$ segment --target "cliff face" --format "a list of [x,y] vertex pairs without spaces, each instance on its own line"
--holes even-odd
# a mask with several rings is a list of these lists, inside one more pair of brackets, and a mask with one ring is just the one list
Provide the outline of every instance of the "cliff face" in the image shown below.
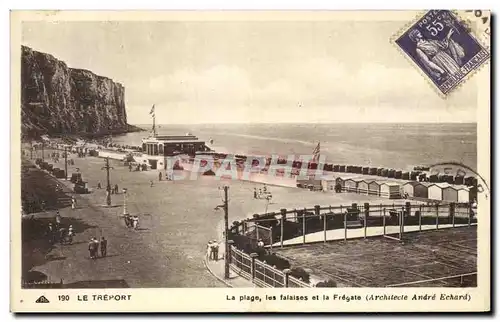
[[86,70],[69,68],[64,62],[58,60],[51,55],[35,51],[23,45],[22,50],[21,75],[22,133],[26,136],[36,136],[46,134],[92,134],[97,135],[111,133],[122,133],[127,132],[132,128],[127,123],[127,118],[124,100],[124,87],[108,78],[96,75]]

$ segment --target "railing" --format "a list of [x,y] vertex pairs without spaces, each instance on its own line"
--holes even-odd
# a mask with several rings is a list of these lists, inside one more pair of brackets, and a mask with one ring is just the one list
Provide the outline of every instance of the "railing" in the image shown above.
[[249,255],[237,249],[233,246],[231,246],[230,255],[231,253],[230,261],[230,265],[234,272],[247,279],[250,280],[259,287],[271,287],[275,288],[292,287],[311,287],[311,286],[289,275],[290,271],[286,270],[282,271],[263,262],[257,259],[257,254],[254,253]]
[[306,288],[311,287],[310,285],[292,276],[289,276],[288,279],[288,287],[293,288]]
[[473,287],[477,286],[477,271],[472,273],[462,274],[458,275],[448,276],[438,278],[415,281],[403,283],[389,285],[386,287],[405,287],[424,286],[435,287],[437,282],[442,282],[444,287]]
[[[237,243],[237,239],[243,236],[247,239],[249,247],[255,246],[260,239],[266,245],[272,245],[278,243],[283,246],[284,241],[302,236],[302,241],[306,244],[306,235],[322,231],[324,232],[322,241],[327,241],[327,230],[344,229],[347,240],[349,228],[364,228],[363,236],[357,236],[366,238],[370,233],[368,228],[383,227],[398,226],[403,225],[403,232],[408,231],[422,230],[423,225],[427,229],[434,227],[438,229],[444,225],[450,225],[454,227],[458,225],[471,225],[478,222],[474,212],[469,204],[412,204],[408,202],[401,203],[375,205],[366,203],[362,205],[353,204],[349,206],[334,206],[297,209],[282,209],[278,212],[271,212],[264,214],[256,214],[251,218],[233,223],[231,230],[238,248],[251,252]],[[401,221],[400,216],[404,217]]]

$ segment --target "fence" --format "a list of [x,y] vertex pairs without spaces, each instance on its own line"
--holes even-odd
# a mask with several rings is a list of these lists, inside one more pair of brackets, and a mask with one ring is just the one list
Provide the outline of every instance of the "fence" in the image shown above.
[[[402,233],[407,232],[433,228],[438,229],[444,225],[455,227],[457,225],[471,225],[478,222],[469,204],[413,204],[406,202],[402,203],[372,205],[367,203],[360,205],[354,203],[349,206],[322,207],[318,205],[313,208],[293,209],[294,210],[281,209],[279,213],[273,212],[262,214],[255,214],[252,218],[241,221],[233,222],[231,229],[232,238],[238,248],[248,250],[249,254],[260,239],[267,245],[279,244],[283,248],[284,241],[302,236],[302,243],[306,244],[306,235],[323,231],[323,238],[315,241],[328,241],[327,234],[328,230],[344,229],[344,239],[355,237],[364,237],[373,236],[376,231],[383,230],[384,235],[398,233],[401,227]],[[249,247],[243,247],[237,239],[243,235],[246,239]],[[352,233],[349,237],[349,230],[354,228],[362,228],[361,235]]]
[[432,287],[436,287],[436,282],[440,282],[446,287],[477,287],[477,272],[472,272],[474,273],[463,274],[451,276],[447,276],[438,278],[422,280],[418,281],[390,285],[386,287],[413,287],[418,286],[420,287],[425,286]]
[[310,285],[299,280],[290,275],[290,270],[286,269],[282,271],[263,262],[257,259],[258,255],[256,253],[248,254],[239,250],[235,247],[231,246],[230,255],[231,253],[230,261],[230,265],[233,271],[245,278],[250,280],[255,284],[261,287],[272,287],[276,288],[291,287],[310,287]]

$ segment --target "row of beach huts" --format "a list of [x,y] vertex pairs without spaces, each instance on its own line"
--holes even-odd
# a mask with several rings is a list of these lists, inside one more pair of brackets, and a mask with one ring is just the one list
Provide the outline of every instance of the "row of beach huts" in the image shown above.
[[326,176],[321,179],[321,190],[331,192],[336,192],[338,188],[343,192],[347,192],[370,195],[378,196],[390,199],[399,199],[404,197],[415,199],[443,201],[449,202],[468,203],[474,199],[468,186],[462,185],[455,185],[447,183],[434,183],[413,181],[393,180],[395,181],[388,180],[372,179],[365,176],[346,177],[336,176]]

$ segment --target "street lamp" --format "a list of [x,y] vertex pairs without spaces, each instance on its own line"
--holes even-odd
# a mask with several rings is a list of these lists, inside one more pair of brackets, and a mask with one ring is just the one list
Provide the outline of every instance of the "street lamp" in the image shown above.
[[123,203],[123,216],[127,216],[128,215],[127,206],[127,190],[128,189],[124,188],[122,190],[124,196]]

